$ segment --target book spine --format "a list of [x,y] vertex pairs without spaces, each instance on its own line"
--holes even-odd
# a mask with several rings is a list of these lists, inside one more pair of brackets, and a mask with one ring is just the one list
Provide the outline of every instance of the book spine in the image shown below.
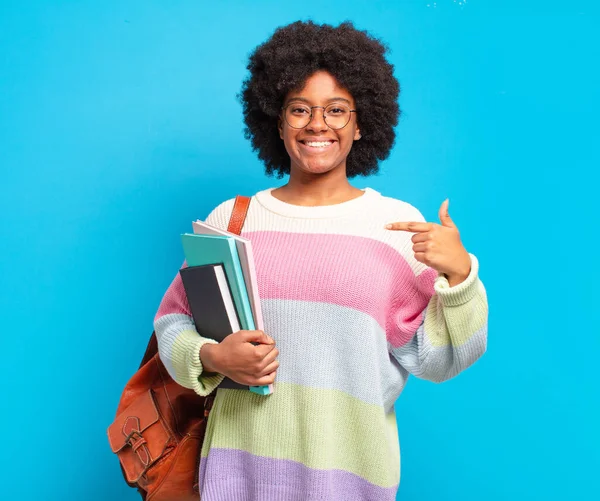
[[249,299],[248,289],[244,279],[243,273],[237,247],[233,239],[228,239],[231,250],[232,257],[232,262],[234,269],[234,274],[238,283],[238,300],[237,302],[240,308],[239,314],[243,330],[256,330]]

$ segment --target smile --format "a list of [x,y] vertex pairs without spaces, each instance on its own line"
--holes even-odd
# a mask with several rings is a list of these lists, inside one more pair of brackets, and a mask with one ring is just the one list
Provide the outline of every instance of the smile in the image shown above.
[[318,149],[320,150],[325,149],[331,146],[335,141],[331,140],[329,141],[300,141],[301,144],[311,149]]

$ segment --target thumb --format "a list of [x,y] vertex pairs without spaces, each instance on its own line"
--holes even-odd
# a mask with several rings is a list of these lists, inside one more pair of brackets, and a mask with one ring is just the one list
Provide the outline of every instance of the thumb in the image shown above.
[[245,342],[253,342],[261,344],[275,344],[275,342],[272,338],[262,331],[258,330],[252,331],[246,331],[247,333],[245,337]]
[[450,217],[448,211],[449,203],[449,199],[446,199],[442,204],[440,208],[438,213],[440,221],[442,225],[447,227],[456,228],[456,226]]

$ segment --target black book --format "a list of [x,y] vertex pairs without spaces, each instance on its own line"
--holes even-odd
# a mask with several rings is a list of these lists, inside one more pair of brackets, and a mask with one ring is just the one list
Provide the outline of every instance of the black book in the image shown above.
[[[192,266],[181,269],[180,273],[196,329],[201,336],[221,342],[229,335],[240,330],[240,323],[224,268],[222,264],[211,264],[213,265]],[[248,389],[248,386],[242,385],[226,377],[218,387],[237,389]]]

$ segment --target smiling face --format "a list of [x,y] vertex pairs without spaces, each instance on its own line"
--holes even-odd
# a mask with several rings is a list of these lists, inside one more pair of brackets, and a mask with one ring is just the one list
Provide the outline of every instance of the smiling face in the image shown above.
[[[289,126],[282,113],[279,122],[279,132],[291,161],[291,176],[296,173],[315,174],[323,174],[333,171],[346,171],[346,159],[351,149],[353,142],[361,137],[357,124],[356,113],[350,113],[350,119],[347,125],[342,129],[334,130],[328,127],[324,120],[322,108],[314,108],[312,112],[312,118],[309,124],[303,129],[295,129]],[[305,105],[326,107],[331,104],[340,104],[355,109],[355,103],[353,97],[345,88],[341,87],[335,78],[329,73],[325,71],[318,71],[307,79],[303,88],[289,93],[284,100],[284,106],[295,103]]]

